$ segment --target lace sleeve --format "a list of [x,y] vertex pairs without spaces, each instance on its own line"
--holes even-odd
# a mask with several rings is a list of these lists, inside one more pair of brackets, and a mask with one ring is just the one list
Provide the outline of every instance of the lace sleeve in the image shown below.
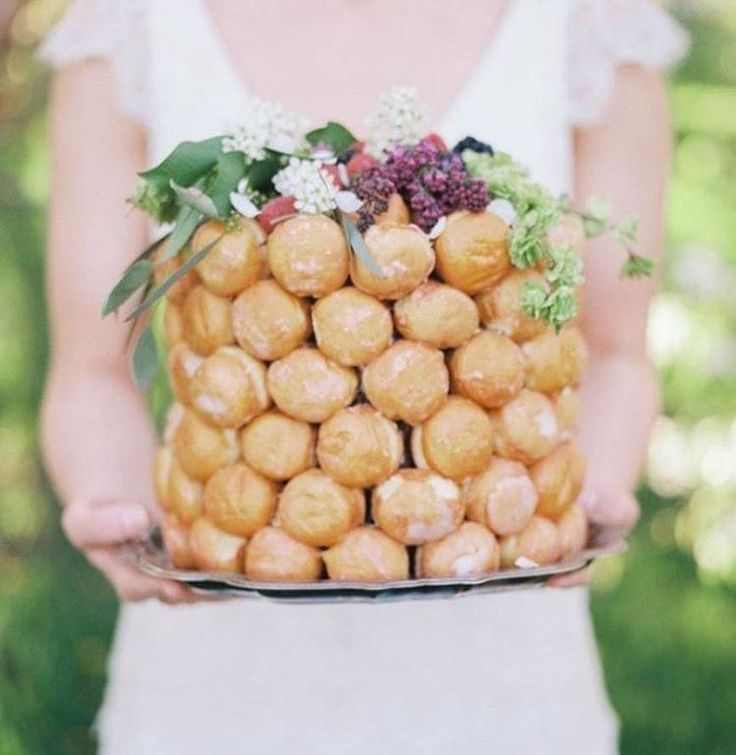
[[108,59],[112,65],[118,89],[118,99],[122,113],[145,124],[147,107],[148,37],[148,27],[145,9],[145,0],[72,0],[70,8],[46,38],[39,50],[39,57],[57,67],[79,62],[87,58],[100,57]]
[[676,63],[684,57],[689,47],[689,37],[673,18],[651,0],[575,0],[570,32],[569,111],[571,123],[580,126],[593,124],[602,117],[614,84],[617,65],[638,64],[651,69],[664,69]]

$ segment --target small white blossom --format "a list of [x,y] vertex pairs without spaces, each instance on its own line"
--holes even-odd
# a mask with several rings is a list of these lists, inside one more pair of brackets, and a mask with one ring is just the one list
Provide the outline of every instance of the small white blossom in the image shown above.
[[374,156],[380,158],[386,150],[397,144],[415,144],[419,141],[424,115],[418,103],[418,94],[415,88],[407,86],[394,86],[380,96],[377,111],[366,121],[369,128],[368,134],[367,151]]
[[429,239],[433,240],[437,238],[442,234],[445,229],[447,225],[447,217],[443,215],[437,221],[431,229],[428,234]]
[[247,218],[255,218],[260,213],[260,209],[255,204],[246,194],[232,192],[229,196],[231,205],[238,213]]
[[295,207],[299,212],[313,214],[329,212],[335,209],[337,205],[335,197],[338,191],[331,175],[323,169],[320,161],[291,157],[288,165],[276,174],[273,179],[273,183],[278,193],[284,196],[293,196],[295,200]]
[[501,198],[494,198],[489,204],[487,209],[500,217],[509,225],[513,225],[517,215],[516,211],[513,206],[508,200]]
[[363,203],[355,193],[351,191],[342,190],[335,193],[335,201],[338,208],[345,213],[350,213],[357,212],[363,204]]
[[236,128],[231,134],[223,138],[222,146],[223,152],[239,151],[245,155],[248,162],[260,160],[265,157],[267,148],[282,152],[291,152],[300,146],[303,132],[306,127],[305,119],[284,109],[280,104],[253,98],[249,104],[247,120]]

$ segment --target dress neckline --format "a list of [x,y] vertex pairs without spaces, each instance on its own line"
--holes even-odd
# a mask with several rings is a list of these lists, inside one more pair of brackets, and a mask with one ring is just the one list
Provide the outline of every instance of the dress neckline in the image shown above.
[[[490,69],[498,53],[512,33],[512,29],[518,24],[523,8],[531,0],[506,0],[506,4],[500,14],[498,23],[489,41],[480,52],[477,62],[455,92],[449,99],[447,105],[436,113],[432,123],[427,127],[440,131],[449,118],[458,103],[462,101],[474,82]],[[206,0],[193,0],[194,7],[200,18],[200,27],[208,37],[216,56],[215,62],[221,69],[222,75],[228,79],[231,89],[245,99],[254,98],[262,98],[257,88],[250,85],[240,71]],[[291,109],[288,102],[283,102],[284,107]]]

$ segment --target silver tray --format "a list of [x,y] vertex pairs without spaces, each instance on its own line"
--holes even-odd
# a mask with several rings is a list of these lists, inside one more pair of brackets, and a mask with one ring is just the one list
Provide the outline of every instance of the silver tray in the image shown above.
[[193,590],[200,593],[266,599],[285,602],[378,602],[413,599],[444,598],[474,594],[526,589],[544,584],[550,577],[572,573],[584,568],[595,559],[620,553],[627,547],[620,531],[600,528],[592,530],[588,548],[575,558],[549,566],[534,566],[505,570],[470,578],[422,578],[378,583],[342,582],[323,580],[315,582],[262,582],[250,580],[239,574],[174,569],[162,545],[159,532],[154,530],[147,539],[129,544],[127,555],[134,565],[147,575],[184,582]]

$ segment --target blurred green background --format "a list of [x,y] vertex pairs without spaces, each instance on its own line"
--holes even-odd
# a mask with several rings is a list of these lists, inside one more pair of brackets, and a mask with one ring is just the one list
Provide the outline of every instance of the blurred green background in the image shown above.
[[[651,349],[664,385],[664,407],[652,439],[646,481],[640,490],[644,514],[627,555],[599,563],[594,574],[593,609],[610,692],[622,722],[622,753],[722,755],[736,752],[736,308],[736,3],[729,0],[673,3],[673,9],[693,34],[693,53],[671,80],[671,101],[677,140],[668,212],[669,245],[664,288],[655,301],[650,324]],[[0,447],[0,755],[82,755],[95,751],[89,733],[104,685],[106,657],[117,605],[109,589],[65,542],[59,530],[57,507],[40,466],[35,431],[47,355],[47,330],[42,295],[47,162],[45,142],[46,72],[33,59],[33,49],[64,5],[64,0],[2,0],[0,15]]]

